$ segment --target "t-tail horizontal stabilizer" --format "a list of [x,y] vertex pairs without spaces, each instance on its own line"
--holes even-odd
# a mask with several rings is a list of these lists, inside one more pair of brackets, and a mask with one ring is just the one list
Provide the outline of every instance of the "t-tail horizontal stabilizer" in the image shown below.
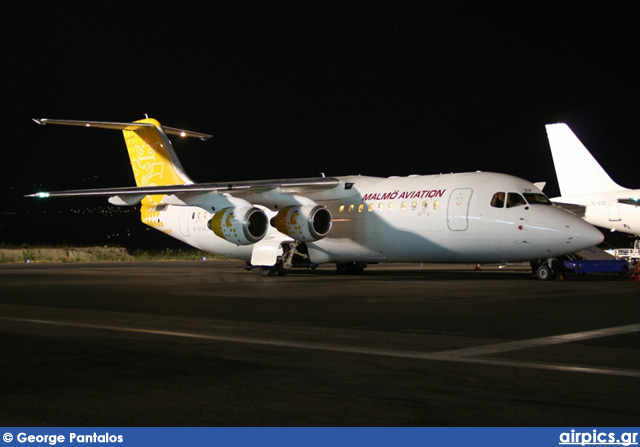
[[[90,128],[90,127],[114,130],[123,130],[134,131],[141,128],[152,128],[156,126],[152,123],[136,122],[116,122],[94,121],[72,120],[48,119],[47,118],[39,119],[31,118],[36,123],[43,126],[48,124],[84,127]],[[166,126],[161,126],[166,134],[184,137],[191,137],[198,138],[205,141],[213,136],[208,134],[190,131]]]

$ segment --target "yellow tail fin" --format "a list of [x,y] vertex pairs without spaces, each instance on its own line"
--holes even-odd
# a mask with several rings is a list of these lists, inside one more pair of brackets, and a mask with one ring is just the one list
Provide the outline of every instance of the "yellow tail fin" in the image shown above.
[[125,128],[123,132],[137,186],[157,186],[187,184],[192,182],[185,174],[176,157],[170,142],[160,127],[160,123],[153,119],[143,119],[134,123],[152,123],[155,127],[140,127],[130,130]]
[[[119,130],[123,132],[137,186],[160,186],[190,184],[194,183],[186,174],[166,134],[177,135],[184,137],[196,137],[202,140],[207,140],[211,135],[173,128],[161,126],[157,120],[148,118],[133,122],[117,122],[66,120],[42,118],[32,120],[41,126],[50,124]],[[146,196],[142,201],[143,206],[160,202],[165,195]]]
[[[153,124],[154,127],[142,127],[123,129],[123,133],[137,186],[158,186],[188,184],[193,183],[185,173],[179,161],[167,136],[157,120],[148,118],[134,122]],[[162,199],[162,195],[148,196],[142,201],[143,205],[151,203],[159,203]]]

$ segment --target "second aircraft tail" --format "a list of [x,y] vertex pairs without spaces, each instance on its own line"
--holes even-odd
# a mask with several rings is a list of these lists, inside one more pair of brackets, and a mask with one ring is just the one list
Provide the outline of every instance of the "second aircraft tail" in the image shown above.
[[606,192],[625,189],[615,183],[568,126],[563,123],[545,125],[547,133],[560,190],[561,196],[569,196],[579,194]]

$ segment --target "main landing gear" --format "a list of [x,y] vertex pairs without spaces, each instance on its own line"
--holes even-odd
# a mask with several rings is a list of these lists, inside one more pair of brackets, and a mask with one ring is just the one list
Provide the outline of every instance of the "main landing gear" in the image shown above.
[[[319,266],[311,262],[309,257],[307,248],[305,244],[297,241],[282,244],[283,253],[278,258],[275,264],[271,266],[254,266],[248,263],[245,268],[248,270],[258,269],[262,276],[285,276],[290,269],[295,268],[304,268],[314,270]],[[364,262],[340,262],[336,264],[336,273],[340,275],[361,275],[368,264]]]
[[362,262],[343,262],[336,264],[336,270],[337,274],[342,275],[358,275],[362,274],[367,265],[366,263]]
[[257,267],[263,276],[285,276],[290,269],[297,267],[311,269],[317,268],[316,264],[311,263],[306,245],[301,242],[295,241],[293,242],[283,243],[282,246],[283,253],[278,258],[276,262],[273,266],[252,266],[248,263],[246,267],[248,271]]

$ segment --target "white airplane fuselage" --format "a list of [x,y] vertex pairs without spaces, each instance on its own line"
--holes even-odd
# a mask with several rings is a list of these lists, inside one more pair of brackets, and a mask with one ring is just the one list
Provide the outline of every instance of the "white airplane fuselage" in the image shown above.
[[[318,264],[332,262],[506,262],[542,259],[574,252],[601,242],[601,234],[588,224],[556,206],[528,203],[512,207],[495,207],[490,204],[495,193],[542,194],[528,181],[503,174],[476,172],[468,173],[386,178],[359,176],[338,177],[341,184],[333,189],[305,195],[309,199],[328,209],[333,217],[331,232],[321,240],[306,242],[311,262]],[[146,223],[186,243],[205,251],[250,261],[255,247],[265,243],[293,241],[271,226],[263,241],[248,245],[236,245],[217,236],[209,229],[207,223],[214,216],[199,206],[176,206],[159,204]],[[265,209],[270,218],[288,203],[274,203]],[[252,203],[267,204],[259,195],[253,195]]]
[[[584,219],[591,224],[597,226],[615,231],[637,235],[640,233],[640,190],[636,190],[624,189],[617,192],[601,193],[594,193],[582,195],[576,195],[556,197],[550,200],[562,204],[567,204],[578,205],[584,207]],[[630,197],[637,197],[639,200],[637,204],[620,201]]]
[[574,215],[553,205],[540,190],[528,181],[509,175],[485,172],[383,178],[355,176],[206,183],[195,183],[185,174],[167,134],[208,139],[209,135],[162,126],[154,119],[148,118],[131,123],[35,119],[40,125],[53,124],[122,130],[137,186],[35,193],[32,198],[94,196],[108,197],[111,204],[122,206],[141,205],[141,220],[148,225],[201,250],[247,261],[249,265],[287,270],[299,259],[308,264],[336,263],[340,266],[376,262],[496,262],[533,261],[572,253],[599,244],[603,238],[600,232]]

